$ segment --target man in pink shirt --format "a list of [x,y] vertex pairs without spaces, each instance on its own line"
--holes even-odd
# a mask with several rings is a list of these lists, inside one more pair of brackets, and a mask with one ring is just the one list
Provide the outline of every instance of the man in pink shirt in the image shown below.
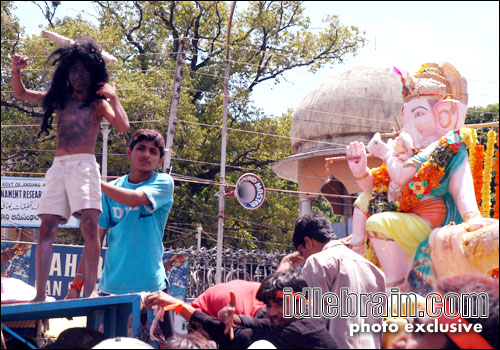
[[221,309],[230,303],[230,295],[229,291],[234,291],[235,295],[238,296],[235,307],[236,307],[235,314],[250,316],[254,317],[259,309],[263,307],[264,303],[256,299],[256,294],[261,284],[260,282],[247,281],[237,279],[229,282],[217,284],[209,288],[191,303],[194,308],[214,317],[218,317],[218,314]]

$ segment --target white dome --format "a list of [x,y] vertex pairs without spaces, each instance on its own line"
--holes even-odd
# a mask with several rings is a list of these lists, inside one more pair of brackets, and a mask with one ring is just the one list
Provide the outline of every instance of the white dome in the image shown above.
[[335,149],[334,153],[343,154],[348,143],[352,141],[362,141],[367,143],[376,132],[391,132],[398,129],[395,119],[397,116],[399,125],[402,125],[401,118],[402,101],[400,76],[391,72],[392,68],[385,68],[369,66],[354,66],[341,73],[327,78],[312,92],[304,98],[293,117],[291,129],[292,145],[293,152],[300,153],[322,149]]

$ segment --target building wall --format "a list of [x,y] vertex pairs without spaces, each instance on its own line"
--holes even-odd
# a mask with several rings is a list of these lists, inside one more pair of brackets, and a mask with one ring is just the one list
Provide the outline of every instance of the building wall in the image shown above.
[[[312,195],[316,193],[348,195],[356,196],[360,189],[352,175],[346,160],[339,160],[332,164],[327,164],[324,156],[318,156],[298,161],[298,188],[299,192],[305,192],[313,194],[299,194],[300,214],[302,216],[310,212],[312,207],[312,201],[318,196]],[[352,208],[355,198],[345,198],[324,196],[331,203],[333,214],[342,215],[347,217],[352,215]],[[377,167],[381,165],[381,161],[376,158],[368,158],[368,168]]]

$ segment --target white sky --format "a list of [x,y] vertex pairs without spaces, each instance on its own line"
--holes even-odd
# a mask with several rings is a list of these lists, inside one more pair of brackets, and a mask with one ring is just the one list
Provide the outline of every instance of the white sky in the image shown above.
[[[469,94],[469,106],[484,106],[499,102],[499,2],[464,1],[450,2],[411,2],[405,1],[389,2],[373,1],[363,2],[347,1],[306,1],[305,7],[313,28],[323,27],[321,20],[326,14],[336,14],[342,24],[356,26],[366,31],[367,44],[355,58],[347,57],[344,64],[333,67],[324,67],[315,74],[308,73],[304,68],[285,74],[286,80],[277,85],[271,82],[263,83],[253,91],[252,99],[258,107],[263,108],[266,114],[278,115],[285,112],[288,108],[296,108],[307,94],[318,86],[322,80],[345,69],[352,65],[375,64],[385,68],[395,66],[402,70],[416,71],[423,63],[447,61],[451,63],[467,78]],[[39,34],[47,24],[38,7],[29,1],[19,1],[15,3],[18,8],[14,13],[19,19],[28,34]],[[67,15],[74,17],[83,10],[94,13],[92,3],[85,1],[63,1],[56,13],[60,17]],[[244,5],[239,1],[236,6],[236,14]],[[82,14],[83,18],[91,20],[90,16]]]

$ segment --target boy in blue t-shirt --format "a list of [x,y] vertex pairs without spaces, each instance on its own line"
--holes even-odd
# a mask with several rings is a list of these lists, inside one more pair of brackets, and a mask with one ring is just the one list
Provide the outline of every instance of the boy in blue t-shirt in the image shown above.
[[131,162],[131,173],[115,180],[110,183],[102,182],[103,200],[103,211],[99,218],[99,226],[104,229],[108,229],[108,250],[106,256],[103,273],[99,283],[99,289],[105,293],[116,294],[133,293],[164,290],[167,286],[167,279],[163,263],[163,246],[162,242],[165,227],[173,201],[174,182],[169,174],[153,172],[156,168],[163,163],[164,149],[163,137],[160,133],[150,130],[138,130],[133,137],[127,155]]
[[[136,131],[127,150],[127,156],[131,163],[130,173],[109,183],[101,181],[103,211],[99,217],[99,231],[101,240],[108,229],[108,247],[102,275],[98,288],[105,294],[122,294],[168,290],[168,283],[163,262],[163,239],[164,231],[173,200],[174,183],[170,175],[163,173],[158,173],[154,170],[163,163],[165,147],[164,137],[157,130],[142,129]],[[78,296],[85,277],[78,273],[72,284],[67,298],[74,298]],[[173,319],[170,314],[160,325],[166,338],[173,334]],[[83,258],[78,270],[81,271],[84,264]]]

